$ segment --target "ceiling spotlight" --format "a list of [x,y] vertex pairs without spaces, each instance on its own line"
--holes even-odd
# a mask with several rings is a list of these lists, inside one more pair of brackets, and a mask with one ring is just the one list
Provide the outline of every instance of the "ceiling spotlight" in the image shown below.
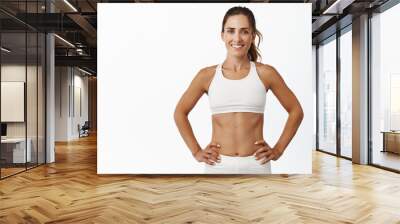
[[69,2],[67,1],[69,0],[64,0],[64,1],[73,11],[78,12],[78,10]]
[[68,45],[74,48],[75,48],[75,45],[74,45],[65,39],[60,36],[56,34],[53,35]]
[[79,70],[84,73],[90,75],[88,76],[92,76],[92,74],[87,71],[82,69],[78,67],[77,66],[78,70]]
[[324,11],[322,14],[342,14],[344,9],[354,2],[356,0],[336,0],[325,10]]
[[4,47],[1,47],[1,51],[3,51],[7,53],[10,53],[12,51]]

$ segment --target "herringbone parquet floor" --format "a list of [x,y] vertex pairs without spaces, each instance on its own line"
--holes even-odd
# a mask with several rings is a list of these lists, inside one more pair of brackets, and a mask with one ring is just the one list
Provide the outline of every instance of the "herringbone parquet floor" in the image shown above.
[[350,161],[336,158],[316,151],[313,155],[313,175],[289,175],[255,176],[241,175],[229,176],[175,175],[139,175],[97,176],[96,171],[96,136],[76,141],[56,145],[56,163],[39,167],[0,181],[0,223],[212,223],[364,223],[378,224],[400,223],[400,175],[368,166],[353,165]]

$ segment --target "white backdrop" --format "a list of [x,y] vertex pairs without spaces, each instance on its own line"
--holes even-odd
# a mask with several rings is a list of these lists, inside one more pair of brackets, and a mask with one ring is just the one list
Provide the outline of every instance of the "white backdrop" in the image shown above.
[[[173,115],[176,104],[198,71],[204,67],[221,63],[225,59],[226,51],[224,44],[220,38],[221,25],[224,14],[229,8],[239,5],[248,7],[252,10],[256,18],[257,27],[265,37],[260,45],[262,61],[275,67],[298,98],[303,108],[305,116],[297,133],[281,158],[272,164],[272,173],[293,173],[310,174],[312,165],[312,120],[314,112],[312,108],[311,31],[311,4],[267,4],[263,3],[243,4],[152,4],[148,3],[138,4],[110,4],[98,4],[98,163],[97,170],[99,174],[164,174],[203,173],[204,163],[198,163],[192,156],[180,135],[174,122]],[[270,145],[274,145],[281,133],[288,115],[271,92],[268,92],[264,122],[264,138]],[[204,148],[211,141],[211,115],[207,94],[203,96],[188,116],[199,144]]]

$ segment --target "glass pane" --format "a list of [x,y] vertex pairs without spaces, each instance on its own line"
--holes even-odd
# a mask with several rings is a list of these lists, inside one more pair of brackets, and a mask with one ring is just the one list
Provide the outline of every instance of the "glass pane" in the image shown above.
[[340,109],[341,131],[341,155],[351,158],[352,156],[352,35],[351,30],[340,37],[340,66],[341,70],[340,87]]
[[[28,29],[27,32],[27,97],[27,109],[27,122],[26,120],[27,128],[27,142],[31,152],[27,164],[28,169],[37,165],[37,74],[38,52],[37,47],[38,43],[37,32],[32,29]],[[27,1],[26,11],[27,13],[27,18],[31,24],[37,24],[38,20],[36,19],[39,18],[31,15],[38,12],[39,10],[37,1]]]
[[45,163],[45,55],[46,57],[45,50],[45,35],[39,32],[38,39],[38,59],[39,63],[38,64],[38,163],[41,164]]
[[[317,76],[316,78],[317,73],[316,68],[317,68],[316,47],[314,44],[312,47],[312,60],[313,84],[312,82],[313,90],[313,111],[316,111],[316,94],[317,96],[316,89],[316,82]],[[317,122],[317,117],[316,113],[313,113],[313,150],[317,149],[316,148],[316,133],[317,125],[316,120]]]
[[323,45],[320,45],[318,49],[318,63],[319,67],[318,72],[319,77],[318,78],[318,102],[318,112],[319,116],[318,127],[318,136],[319,149],[336,154],[336,41],[335,39]]
[[27,146],[26,141],[25,99],[26,85],[26,34],[21,32],[22,33],[1,33],[1,41],[2,49],[8,49],[6,50],[1,50],[2,57],[1,58],[1,121],[2,125],[1,154],[2,177],[8,176],[21,171],[25,170],[26,161],[29,161],[31,152],[28,143],[28,151],[26,150]]
[[38,130],[37,119],[38,112],[37,101],[38,96],[37,87],[37,77],[38,69],[37,65],[38,61],[37,50],[38,40],[36,32],[27,33],[28,42],[27,51],[27,87],[27,140],[31,153],[27,155],[31,156],[30,157],[27,164],[28,168],[33,167],[37,165],[37,156],[38,158],[37,149],[37,134]]
[[[2,93],[1,102],[2,141],[0,147],[0,172],[2,178],[34,166],[45,161],[45,102],[45,78],[44,74],[45,56],[45,35],[37,32],[34,28],[27,26],[22,22],[12,18],[0,11],[0,19],[7,22],[0,23],[1,41],[1,95]],[[0,1],[0,7],[20,18],[27,18],[32,26],[39,22],[33,14],[45,12],[45,0],[39,1]]]
[[399,102],[400,96],[400,64],[398,60],[400,57],[400,34],[397,29],[400,18],[400,3],[392,8],[380,14],[375,15],[372,19],[372,67],[372,123],[372,163],[393,169],[400,170],[400,106]]

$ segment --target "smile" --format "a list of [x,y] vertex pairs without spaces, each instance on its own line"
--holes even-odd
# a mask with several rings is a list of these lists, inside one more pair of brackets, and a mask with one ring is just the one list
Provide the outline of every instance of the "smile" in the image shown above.
[[240,49],[240,48],[244,47],[244,45],[232,44],[231,46],[236,49]]

